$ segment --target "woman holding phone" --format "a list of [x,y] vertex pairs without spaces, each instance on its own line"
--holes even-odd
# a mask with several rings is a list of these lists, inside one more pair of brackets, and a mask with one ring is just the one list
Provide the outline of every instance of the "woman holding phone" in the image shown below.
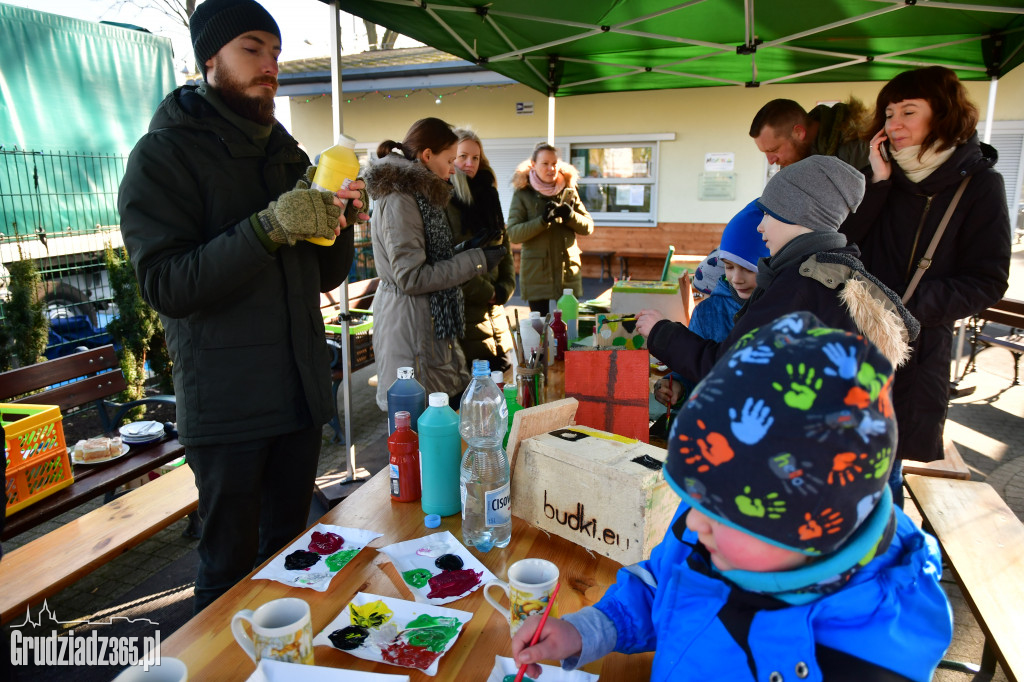
[[963,191],[936,246],[932,259],[905,305],[922,325],[910,360],[896,372],[892,396],[899,426],[897,458],[890,481],[895,499],[902,501],[901,459],[928,461],[943,459],[943,429],[949,397],[949,373],[954,323],[999,302],[1007,287],[1010,255],[1010,230],[1003,179],[993,168],[998,157],[994,148],[977,140],[978,111],[954,72],[944,67],[930,67],[900,73],[883,87],[877,97],[870,143],[867,193],[859,209],[848,218],[841,231],[861,248],[864,267],[903,298],[938,228],[962,184]]

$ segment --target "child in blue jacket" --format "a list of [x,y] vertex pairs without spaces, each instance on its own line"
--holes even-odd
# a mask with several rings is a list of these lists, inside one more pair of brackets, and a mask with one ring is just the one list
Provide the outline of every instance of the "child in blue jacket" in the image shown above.
[[916,527],[893,502],[887,483],[897,437],[891,401],[892,365],[875,347],[858,334],[826,327],[809,312],[788,314],[741,337],[697,387],[676,419],[670,438],[664,477],[683,499],[672,525],[649,559],[618,571],[617,580],[595,606],[547,622],[536,646],[528,646],[540,618],[530,618],[513,639],[513,655],[532,678],[540,673],[536,661],[556,658],[570,671],[613,651],[628,653],[655,651],[651,680],[829,680],[929,680],[952,638],[951,610],[939,583],[941,564],[936,541]]
[[[764,216],[755,199],[734,216],[725,227],[715,257],[721,264],[723,274],[719,281],[708,289],[709,296],[700,302],[693,311],[688,328],[701,337],[720,342],[728,336],[734,325],[734,317],[756,288],[757,263],[762,258],[767,258],[771,255],[758,230]],[[692,387],[696,382],[690,382],[675,372],[671,372],[672,381],[664,377],[655,383],[654,391],[655,399],[667,406],[675,406],[685,394],[683,389]]]

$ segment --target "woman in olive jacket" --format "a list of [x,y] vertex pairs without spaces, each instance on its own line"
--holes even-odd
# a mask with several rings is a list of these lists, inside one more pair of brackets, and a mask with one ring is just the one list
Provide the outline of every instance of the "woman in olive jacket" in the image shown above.
[[[943,459],[943,429],[949,396],[949,373],[954,323],[999,301],[1007,288],[1010,256],[1010,234],[1003,178],[993,169],[997,152],[987,144],[979,144],[975,130],[979,114],[954,72],[943,67],[931,67],[902,73],[885,85],[878,95],[870,145],[867,193],[859,209],[846,222],[841,231],[861,248],[864,267],[902,297],[957,190],[965,179],[969,180],[928,267],[906,306],[922,325],[920,335],[912,347],[912,358],[895,372],[893,401],[899,425],[898,458],[926,461]],[[899,461],[894,468],[894,485],[899,482]]]
[[495,269],[477,275],[461,286],[465,300],[466,332],[461,342],[469,367],[474,359],[487,359],[492,370],[505,371],[511,366],[513,345],[504,306],[515,291],[515,268],[501,207],[494,173],[482,149],[482,143],[476,133],[467,129],[454,129],[459,139],[455,161],[455,171],[450,178],[455,191],[446,211],[455,243],[470,246],[503,245],[507,252]]
[[592,234],[595,223],[580,198],[577,189],[578,173],[574,167],[559,161],[557,150],[551,145],[542,142],[536,146],[530,159],[520,165],[513,177],[514,193],[510,209],[507,229],[511,243],[522,243],[520,270],[520,296],[544,316],[548,313],[550,301],[561,296],[564,288],[571,288],[577,298],[582,297],[581,255],[576,236]]

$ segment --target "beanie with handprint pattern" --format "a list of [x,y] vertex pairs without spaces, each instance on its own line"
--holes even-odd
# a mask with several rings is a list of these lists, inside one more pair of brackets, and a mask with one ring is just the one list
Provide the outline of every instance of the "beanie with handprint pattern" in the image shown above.
[[[715,519],[775,545],[817,557],[836,553],[853,537],[882,502],[888,517],[874,523],[891,526],[891,503],[886,485],[893,462],[897,430],[891,400],[892,366],[864,336],[824,326],[811,312],[799,312],[786,315],[741,337],[699,383],[679,413],[671,431],[664,476],[685,501]],[[872,540],[877,544],[883,531],[879,529]]]

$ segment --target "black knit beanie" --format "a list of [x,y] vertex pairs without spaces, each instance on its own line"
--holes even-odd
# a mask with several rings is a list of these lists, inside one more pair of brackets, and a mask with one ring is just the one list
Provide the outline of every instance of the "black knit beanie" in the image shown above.
[[195,10],[190,19],[190,32],[197,65],[205,80],[206,76],[206,62],[226,44],[244,32],[258,30],[274,34],[280,41],[281,35],[278,25],[271,15],[259,4],[253,0],[205,0]]

